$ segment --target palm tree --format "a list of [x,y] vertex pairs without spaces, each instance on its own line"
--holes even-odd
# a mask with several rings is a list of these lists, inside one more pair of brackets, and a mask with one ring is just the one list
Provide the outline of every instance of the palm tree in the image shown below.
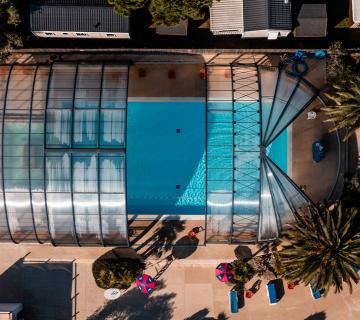
[[359,210],[356,208],[343,208],[341,203],[334,206],[330,209],[325,208],[321,210],[313,206],[307,208],[296,213],[295,212],[296,222],[290,225],[284,232],[284,237],[289,243],[279,253],[281,268],[276,268],[284,278],[292,282],[302,282],[306,285],[311,284],[318,290],[324,289],[326,295],[331,287],[335,287],[335,292],[338,293],[343,289],[343,281],[349,286],[350,292],[352,292],[352,282],[358,283],[359,277],[353,266],[360,265],[360,235],[358,226],[359,216]]
[[331,91],[325,94],[326,97],[332,100],[337,104],[333,107],[325,107],[321,109],[327,114],[328,118],[325,122],[333,122],[334,126],[330,130],[330,132],[341,129],[346,129],[346,134],[344,138],[344,141],[348,139],[360,126],[360,81],[354,77],[353,79],[337,81],[337,83],[331,84]]

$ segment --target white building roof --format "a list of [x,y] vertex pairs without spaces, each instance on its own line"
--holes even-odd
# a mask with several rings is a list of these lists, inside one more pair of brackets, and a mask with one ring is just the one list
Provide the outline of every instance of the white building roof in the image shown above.
[[210,9],[210,28],[211,32],[215,35],[230,34],[243,34],[244,30],[243,13],[243,0],[214,0]]
[[353,21],[356,23],[360,23],[360,0],[352,0],[352,5],[353,17]]

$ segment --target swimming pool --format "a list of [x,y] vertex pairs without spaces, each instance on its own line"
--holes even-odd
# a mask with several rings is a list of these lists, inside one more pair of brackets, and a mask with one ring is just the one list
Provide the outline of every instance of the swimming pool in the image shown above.
[[[232,121],[231,114],[214,114],[206,118],[206,106],[204,102],[188,101],[129,101],[128,105],[127,128],[127,205],[129,214],[177,214],[194,215],[206,213],[206,190],[217,192],[232,192]],[[267,149],[267,155],[287,174],[287,130],[284,130]],[[248,154],[240,154],[237,156],[246,158],[237,160],[239,167],[238,172],[243,173],[237,179],[247,179],[253,169],[249,164]],[[211,156],[213,152],[213,143],[221,151],[214,164]],[[206,173],[206,139],[208,139],[208,168]],[[247,136],[238,135],[236,140],[238,144],[243,140],[247,141]],[[208,120],[208,137],[206,137],[206,120]],[[224,148],[230,148],[228,157]],[[250,197],[251,193],[245,191],[246,197]],[[222,168],[219,172],[211,167]],[[215,125],[214,119],[220,123]],[[230,184],[227,188],[226,182]]]
[[205,102],[186,102],[166,101],[136,102],[128,101],[127,132],[127,205],[129,214],[204,214],[206,210],[206,197],[205,193],[206,187],[205,150],[206,106]]

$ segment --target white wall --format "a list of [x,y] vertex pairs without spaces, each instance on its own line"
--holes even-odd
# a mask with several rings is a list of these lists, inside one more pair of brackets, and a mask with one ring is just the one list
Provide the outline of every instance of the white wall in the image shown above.
[[290,34],[291,30],[272,30],[264,29],[266,30],[247,31],[244,32],[242,38],[267,38],[269,34],[269,32],[278,32],[278,37],[286,37]]
[[53,38],[88,38],[117,39],[130,39],[130,37],[129,33],[121,33],[107,32],[109,33],[101,32],[75,32],[63,31],[65,32],[59,31],[33,31],[33,34],[38,37]]

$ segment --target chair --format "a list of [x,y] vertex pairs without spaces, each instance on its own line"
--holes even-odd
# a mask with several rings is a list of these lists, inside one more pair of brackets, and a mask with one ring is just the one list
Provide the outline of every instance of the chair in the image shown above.
[[314,300],[320,299],[322,294],[321,295],[321,290],[317,290],[310,284],[309,286],[311,294]]
[[272,305],[273,305],[277,304],[278,300],[277,296],[276,291],[275,283],[271,283],[267,284],[267,292],[269,299],[269,304]]
[[238,313],[238,299],[237,292],[235,291],[230,291],[229,294],[230,311],[232,313]]
[[320,141],[317,141],[312,144],[312,156],[313,160],[317,163],[321,161],[324,157],[324,147]]

